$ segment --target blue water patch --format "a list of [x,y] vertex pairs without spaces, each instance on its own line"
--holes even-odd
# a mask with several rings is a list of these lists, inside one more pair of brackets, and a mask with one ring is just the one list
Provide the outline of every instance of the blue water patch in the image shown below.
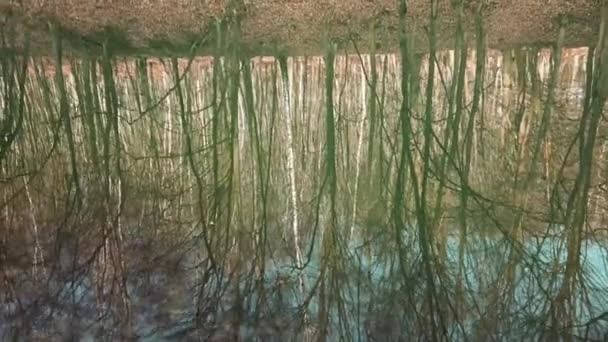
[[[293,331],[290,335],[283,331],[283,337],[301,333],[299,322],[305,318],[313,326],[318,319],[319,305],[318,289],[321,272],[325,270],[326,297],[332,304],[329,314],[331,324],[330,339],[362,337],[383,329],[394,333],[415,332],[425,309],[428,277],[424,267],[417,234],[409,231],[401,236],[402,247],[397,246],[393,235],[388,234],[374,243],[354,238],[335,251],[330,264],[324,264],[320,247],[313,250],[303,269],[296,268],[292,257],[267,260],[264,284],[268,308],[258,307],[259,294],[244,277],[238,291],[244,294],[242,321],[239,331],[240,336],[257,337],[278,334],[280,329]],[[549,323],[551,306],[562,285],[567,252],[565,243],[558,237],[528,239],[519,245],[502,236],[486,236],[471,234],[463,244],[458,234],[448,235],[443,258],[436,256],[431,263],[438,305],[443,313],[436,320],[444,322],[450,340],[463,340],[477,335],[487,320],[494,321],[493,339],[516,339],[534,336],[541,337]],[[162,272],[153,272],[145,279],[133,276],[127,284],[132,306],[134,328],[141,341],[177,340],[194,330],[200,273],[193,271],[178,282]],[[608,251],[600,241],[585,240],[582,246],[578,285],[572,296],[576,308],[573,331],[580,335],[599,336],[608,330]],[[116,322],[110,316],[99,319],[96,312],[112,311],[110,307],[98,307],[90,277],[84,276],[73,283],[64,284],[51,282],[49,289],[56,292],[62,305],[48,305],[39,311],[35,330],[48,333],[61,334],[63,322],[77,319],[81,340],[93,340],[96,332],[114,330]],[[236,285],[229,277],[211,277],[206,285],[210,289],[225,289],[214,314],[217,327],[224,326],[234,302]],[[4,315],[16,311],[16,303],[0,303],[0,310]],[[2,323],[0,329],[1,336],[9,336],[12,326]],[[141,286],[146,281],[157,295],[152,295]],[[24,297],[24,303],[33,303],[33,298]],[[45,320],[52,313],[53,321]],[[252,323],[267,325],[266,329]],[[315,289],[316,295],[309,295]]]

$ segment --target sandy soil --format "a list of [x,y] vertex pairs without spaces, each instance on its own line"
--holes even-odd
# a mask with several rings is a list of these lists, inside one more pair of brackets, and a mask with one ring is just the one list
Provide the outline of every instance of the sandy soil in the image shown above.
[[[214,19],[237,13],[241,19],[244,44],[255,54],[269,53],[277,46],[294,54],[318,54],[323,50],[322,38],[327,35],[348,46],[352,36],[363,51],[371,44],[371,27],[376,26],[377,42],[380,50],[392,50],[396,47],[397,27],[397,0],[241,0],[239,6],[232,6],[236,1],[224,0],[0,0],[0,13],[4,14],[3,25],[17,25],[17,33],[23,33],[25,27],[36,32],[33,36],[37,51],[44,51],[50,46],[47,32],[48,22],[56,23],[72,37],[84,37],[87,42],[94,44],[104,39],[101,32],[111,32],[111,41],[118,45],[139,49],[175,49],[187,47],[196,38],[214,30]],[[470,11],[467,15],[467,28],[473,28],[473,9],[478,1],[486,1],[485,22],[489,46],[503,48],[524,44],[546,44],[556,39],[559,16],[564,15],[569,18],[566,43],[573,46],[593,43],[598,29],[599,13],[599,1],[589,0],[465,0]],[[424,31],[429,21],[429,0],[410,0],[408,6],[410,29],[420,50],[427,44]],[[455,29],[456,16],[450,0],[439,0],[439,47],[450,47]]]

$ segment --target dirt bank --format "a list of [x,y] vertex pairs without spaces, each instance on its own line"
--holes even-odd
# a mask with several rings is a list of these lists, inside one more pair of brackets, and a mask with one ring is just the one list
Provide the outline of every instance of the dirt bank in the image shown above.
[[[35,32],[32,36],[36,50],[43,53],[49,47],[48,22],[57,23],[70,39],[83,44],[96,45],[108,37],[113,44],[125,51],[152,51],[159,52],[186,51],[192,41],[214,30],[215,19],[237,14],[241,20],[244,44],[254,54],[270,53],[278,46],[292,54],[316,54],[322,51],[322,40],[327,35],[348,47],[352,37],[364,51],[370,45],[371,27],[375,26],[377,44],[380,50],[391,50],[396,48],[397,0],[243,0],[235,6],[235,1],[222,0],[6,0],[0,3],[0,11],[5,14],[3,22],[5,28],[12,24],[20,35],[27,29]],[[599,3],[592,0],[467,0],[467,28],[473,28],[473,9],[478,1],[486,1],[484,14],[489,46],[501,48],[524,44],[546,44],[556,39],[559,16],[569,17],[566,41],[569,46],[584,45],[594,42],[599,20]],[[429,21],[429,0],[409,0],[408,8],[410,28],[417,46],[422,50],[426,42],[424,30]],[[450,47],[455,29],[456,16],[450,0],[439,0],[439,45],[444,48]],[[210,52],[211,47],[204,47],[202,53]]]

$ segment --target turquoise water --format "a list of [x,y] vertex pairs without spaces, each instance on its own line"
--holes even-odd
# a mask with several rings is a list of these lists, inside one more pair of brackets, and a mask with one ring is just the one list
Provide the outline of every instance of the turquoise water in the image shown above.
[[[498,339],[542,338],[548,319],[551,299],[557,295],[561,283],[566,253],[563,242],[558,238],[529,239],[524,243],[520,259],[515,263],[512,284],[505,283],[511,246],[506,239],[473,235],[468,238],[463,270],[459,270],[459,238],[453,235],[448,238],[446,259],[441,271],[434,274],[440,308],[444,316],[447,336],[452,340],[464,340],[477,336],[481,319],[499,305],[499,315],[494,337]],[[425,278],[421,270],[421,259],[415,234],[404,235],[404,268],[400,267],[398,253],[392,249],[395,245],[385,244],[384,250],[365,248],[367,242],[352,240],[337,266],[328,269],[328,284],[327,297],[332,301],[330,339],[365,340],[372,335],[388,338],[390,334],[401,335],[415,330],[416,314],[425,308]],[[303,333],[301,324],[304,311],[313,327],[318,313],[318,296],[308,297],[308,293],[315,287],[322,267],[318,250],[314,250],[306,267],[300,272],[293,267],[293,259],[267,261],[266,289],[271,311],[255,320],[257,292],[248,292],[248,283],[240,284],[245,306],[238,332],[244,338],[301,339]],[[195,284],[199,281],[193,271],[185,282],[175,284],[163,273],[152,274],[151,282],[162,294],[159,300],[151,301],[134,282],[129,284],[136,330],[141,341],[180,340],[193,329],[197,294]],[[576,333],[601,340],[608,329],[608,321],[596,318],[608,311],[608,251],[601,243],[587,240],[583,245],[580,283],[574,297],[576,305]],[[52,312],[54,322],[73,322],[75,311],[80,341],[94,341],[98,331],[109,331],[115,322],[95,317],[95,301],[89,278],[85,277],[72,285],[54,285],[65,304]],[[208,288],[225,288],[226,292],[214,315],[215,334],[225,334],[236,327],[222,323],[229,317],[234,298],[234,287],[225,278],[222,283],[212,279]],[[457,321],[449,319],[456,303],[459,278],[462,282],[464,296],[457,305],[466,308]],[[49,329],[44,317],[51,314],[50,306],[40,311],[38,329]],[[300,290],[297,279],[301,275],[304,281],[304,295]],[[5,303],[2,310],[15,311],[16,305]],[[311,300],[305,311],[300,306],[305,299]],[[0,326],[4,337],[11,326]],[[492,296],[500,289],[498,303]],[[279,289],[276,285],[280,278],[284,283]],[[337,302],[342,303],[341,310],[337,310]],[[505,290],[511,284],[511,292]]]

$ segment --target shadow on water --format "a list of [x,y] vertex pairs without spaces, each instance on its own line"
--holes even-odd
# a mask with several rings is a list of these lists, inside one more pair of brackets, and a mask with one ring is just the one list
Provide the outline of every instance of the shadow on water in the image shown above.
[[[407,3],[400,3],[399,54],[377,54],[373,41],[368,47],[349,42],[358,54],[346,54],[328,37],[325,56],[289,57],[277,51],[276,56],[252,57],[240,45],[241,28],[237,17],[213,26],[213,56],[182,58],[123,57],[103,42],[96,53],[65,55],[65,34],[52,26],[54,54],[48,57],[32,57],[27,53],[0,57],[0,282],[0,334],[3,340],[175,340],[196,341],[265,340],[370,341],[425,340],[605,340],[608,336],[608,221],[607,124],[603,109],[608,90],[605,6],[597,44],[580,48],[564,48],[565,23],[551,48],[525,47],[500,51],[486,48],[482,3],[472,11],[456,0],[456,37],[451,50],[437,50],[437,0],[431,1],[428,53],[418,54],[407,29]],[[464,30],[464,15],[476,15],[474,33]],[[12,48],[11,32],[2,32],[3,48]]]

